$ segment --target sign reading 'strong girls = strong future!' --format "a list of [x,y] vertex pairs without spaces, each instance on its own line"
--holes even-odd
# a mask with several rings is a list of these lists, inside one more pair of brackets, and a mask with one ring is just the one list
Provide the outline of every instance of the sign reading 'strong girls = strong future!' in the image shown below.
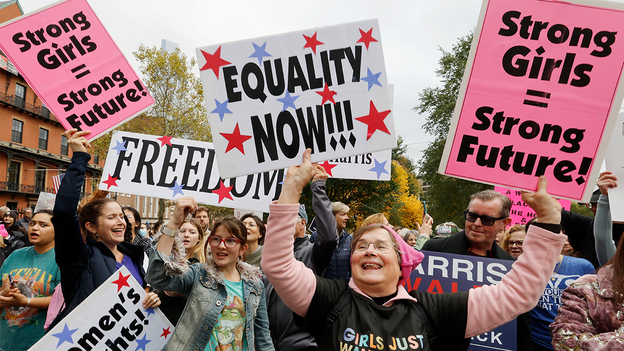
[[383,55],[379,25],[377,19],[312,29],[222,44],[201,47],[196,50],[219,168],[223,178],[263,172],[300,164],[305,148],[312,148],[312,162],[342,158],[396,147],[396,137],[392,113],[392,105]]
[[75,128],[92,131],[86,137],[91,140],[145,111],[155,102],[119,49],[85,0],[69,0],[56,3],[31,14],[24,15],[6,23],[0,27],[0,47],[18,69],[41,100],[56,116],[65,129]]
[[551,195],[576,200],[589,200],[600,167],[595,167],[594,160],[602,160],[622,101],[623,90],[620,84],[624,57],[624,4],[596,1],[485,0],[474,40],[439,172],[452,176],[524,190],[536,190],[537,176],[546,175],[549,181],[548,191]]

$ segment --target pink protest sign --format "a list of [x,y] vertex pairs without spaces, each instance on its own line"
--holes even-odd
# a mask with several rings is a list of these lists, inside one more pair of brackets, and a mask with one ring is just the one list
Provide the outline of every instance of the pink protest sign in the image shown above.
[[[512,203],[512,209],[511,207],[510,217],[512,221],[511,225],[520,224],[525,225],[531,218],[535,217],[535,213],[521,198],[521,191],[497,186],[493,189],[500,193],[509,197]],[[565,210],[570,210],[571,206],[571,201],[562,199],[557,199]]]
[[5,24],[0,27],[0,48],[6,54],[46,106],[54,113],[65,129],[75,128],[92,131],[87,137],[92,140],[148,109],[154,101],[130,65],[85,0],[70,0],[54,4],[37,12],[19,17]]
[[[579,1],[571,2],[527,0],[484,0],[480,23],[476,33],[440,169],[446,175],[526,190],[536,190],[538,175],[546,175],[549,181],[548,191],[552,195],[576,200],[589,199],[600,167],[595,167],[594,160],[604,157],[607,143],[600,142],[608,139],[616,117],[624,95],[620,84],[624,59],[624,5],[594,1],[589,6]],[[614,7],[618,9],[595,7],[596,4]]]

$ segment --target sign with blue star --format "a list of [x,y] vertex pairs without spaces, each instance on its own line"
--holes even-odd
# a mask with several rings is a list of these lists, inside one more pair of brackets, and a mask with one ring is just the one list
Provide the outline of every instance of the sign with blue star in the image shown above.
[[396,135],[392,113],[392,100],[384,61],[380,29],[377,19],[317,28],[228,43],[200,47],[196,51],[213,136],[216,158],[224,179],[286,168],[301,163],[301,156],[306,148],[312,148],[312,162],[344,158],[396,148]]
[[[145,309],[142,303],[147,293],[131,274],[126,267],[124,265],[49,332],[33,346],[30,350],[55,351],[68,351],[86,348],[96,350],[114,349],[109,346],[115,344],[122,349],[135,351],[160,350],[171,337],[174,327],[158,307]],[[119,283],[119,278],[123,278],[123,284]]]

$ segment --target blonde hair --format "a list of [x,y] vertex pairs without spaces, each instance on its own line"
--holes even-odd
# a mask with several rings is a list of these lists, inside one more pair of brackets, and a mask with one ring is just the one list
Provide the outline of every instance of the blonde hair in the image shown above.
[[512,233],[521,231],[525,233],[525,226],[520,224],[517,224],[512,226],[505,230],[505,233],[501,244],[502,248],[505,252],[509,253],[508,244],[509,238]]
[[387,219],[383,213],[377,213],[367,217],[362,223],[360,227],[364,227],[373,224],[380,224],[389,225],[389,223]]
[[199,241],[195,247],[190,254],[187,254],[187,257],[194,257],[198,259],[200,263],[206,263],[206,254],[204,250],[204,245],[206,240],[205,233],[198,219],[192,218],[186,218],[180,226],[186,223],[193,225],[197,229],[199,236]]

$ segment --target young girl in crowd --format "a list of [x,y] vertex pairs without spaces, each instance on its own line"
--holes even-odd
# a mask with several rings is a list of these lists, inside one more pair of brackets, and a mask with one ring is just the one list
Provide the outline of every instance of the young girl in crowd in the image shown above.
[[204,248],[207,257],[205,263],[185,266],[183,261],[170,259],[177,232],[187,215],[197,209],[197,202],[191,197],[183,197],[178,199],[170,221],[155,239],[157,249],[152,251],[147,279],[150,284],[159,290],[174,291],[187,295],[187,305],[184,309],[173,334],[165,347],[166,350],[219,350],[224,349],[247,350],[274,350],[269,331],[264,288],[259,268],[243,262],[241,257],[248,248],[247,241],[248,231],[243,222],[231,216],[225,217],[215,222]]
[[[84,136],[90,132],[73,129],[65,132],[73,153],[72,162],[64,177],[57,194],[52,222],[56,233],[55,240],[56,260],[61,272],[61,281],[65,306],[49,328],[53,327],[83,301],[118,269],[122,266],[126,267],[140,284],[145,287],[145,273],[142,265],[144,254],[141,247],[124,242],[124,232],[126,228],[125,217],[120,205],[110,198],[97,199],[84,205],[78,214],[76,211],[85,177],[85,172],[90,156],[86,151],[90,145]],[[144,308],[156,307],[161,303],[156,293],[148,293],[143,302]],[[87,237],[84,242],[81,232],[85,233]]]
[[[176,250],[178,253],[178,257],[183,257],[187,260],[189,265],[206,262],[206,255],[204,251],[204,232],[199,221],[193,218],[186,218],[183,222],[179,229],[178,238],[176,241]],[[162,291],[157,293],[162,302],[160,308],[161,310],[173,325],[177,325],[179,319],[186,304],[187,300],[186,295],[172,291]]]
[[[50,297],[56,285],[60,283],[61,275],[55,260],[54,240],[55,234],[51,221],[52,211],[45,210],[36,213],[31,219],[28,230],[29,241],[34,245],[13,252],[2,265],[0,272],[2,279],[2,290],[0,294],[0,350],[27,350],[43,336],[45,331],[43,326],[46,318],[46,311],[50,302]],[[12,280],[14,286],[10,285]]]

